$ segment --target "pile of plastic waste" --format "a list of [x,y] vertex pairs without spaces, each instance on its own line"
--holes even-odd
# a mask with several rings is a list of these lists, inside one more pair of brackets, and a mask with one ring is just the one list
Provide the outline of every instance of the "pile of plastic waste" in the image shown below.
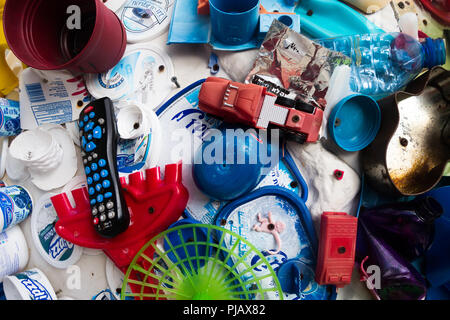
[[450,134],[449,1],[350,0],[82,0],[0,0],[1,14],[0,49],[0,300],[324,300],[347,299],[407,300],[450,300]]

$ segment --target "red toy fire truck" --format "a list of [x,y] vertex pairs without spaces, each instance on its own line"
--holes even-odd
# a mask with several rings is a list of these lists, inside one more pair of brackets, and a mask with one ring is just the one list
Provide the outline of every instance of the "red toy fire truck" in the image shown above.
[[295,100],[288,99],[284,97],[279,97],[267,91],[266,87],[261,86],[254,84],[244,84],[217,77],[209,77],[202,85],[199,95],[199,108],[203,111],[211,115],[222,119],[226,122],[244,124],[259,129],[267,129],[271,124],[281,129],[287,138],[294,140],[300,143],[317,141],[323,117],[323,110],[317,107]]

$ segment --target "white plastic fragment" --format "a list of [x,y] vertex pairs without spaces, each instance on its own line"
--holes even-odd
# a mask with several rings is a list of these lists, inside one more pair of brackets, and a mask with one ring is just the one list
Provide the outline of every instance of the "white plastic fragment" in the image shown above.
[[418,32],[419,30],[419,26],[418,19],[415,13],[412,12],[408,12],[399,17],[398,23],[399,27],[402,32],[407,34],[416,40],[419,40]]
[[115,12],[117,12],[122,6],[125,2],[127,0],[103,0],[103,3],[111,10]]
[[116,116],[118,129],[120,137],[117,154],[118,168],[120,176],[126,176],[131,173],[136,171],[146,169],[155,166],[159,158],[161,145],[162,135],[160,120],[150,105],[134,101],[123,100],[115,104],[117,108],[117,112]]
[[0,160],[0,177],[4,178],[2,177],[5,175],[6,169],[7,156],[9,151],[9,142],[8,137],[1,137],[0,140],[1,149]]
[[[345,212],[353,216],[354,204],[360,191],[361,182],[360,177],[356,171],[335,155],[324,148],[320,142],[301,145],[294,142],[288,142],[288,149],[308,185],[309,195],[306,203],[311,213],[318,235],[320,228],[320,218],[323,212]],[[340,170],[344,172],[343,178],[339,181],[334,175],[334,170]]]
[[117,65],[107,72],[100,74],[86,74],[86,85],[90,93],[94,98],[99,99],[107,96],[115,103],[122,100],[127,100],[138,101],[150,106],[153,110],[162,104],[172,91],[174,89],[174,85],[171,79],[174,75],[174,69],[172,61],[166,52],[156,47],[150,43],[139,43],[128,46],[122,59]]
[[174,0],[143,0],[138,1],[134,0],[126,0],[125,4],[117,12],[118,17],[121,19],[127,33],[127,41],[130,43],[135,43],[149,41],[159,36],[168,30],[173,12]]

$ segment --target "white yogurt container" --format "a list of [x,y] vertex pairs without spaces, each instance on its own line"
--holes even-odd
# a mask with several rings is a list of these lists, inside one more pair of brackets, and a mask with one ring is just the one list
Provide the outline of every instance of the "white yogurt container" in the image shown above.
[[27,243],[21,228],[17,225],[9,229],[4,232],[0,233],[0,282],[2,282],[5,277],[14,274],[24,269],[28,263],[29,257],[29,252]]

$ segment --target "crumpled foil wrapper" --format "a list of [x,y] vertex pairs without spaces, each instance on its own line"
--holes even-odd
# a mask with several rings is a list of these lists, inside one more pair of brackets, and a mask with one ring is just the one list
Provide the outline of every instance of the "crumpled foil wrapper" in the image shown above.
[[350,58],[338,52],[332,51],[314,42],[308,38],[294,31],[282,23],[275,19],[272,24],[260,49],[258,57],[255,62],[253,68],[248,75],[246,79],[246,83],[253,83],[267,87],[269,91],[277,95],[297,100],[325,109],[326,105],[325,96],[328,90],[329,81],[336,66],[344,64],[350,65]]

